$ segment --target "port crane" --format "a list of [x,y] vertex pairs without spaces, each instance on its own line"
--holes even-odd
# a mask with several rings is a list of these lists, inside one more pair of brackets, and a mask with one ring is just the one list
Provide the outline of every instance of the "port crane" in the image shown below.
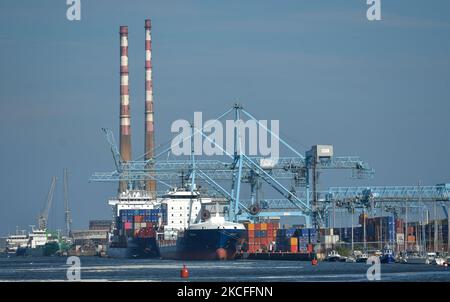
[[325,196],[325,203],[329,205],[334,204],[339,207],[364,209],[368,211],[375,209],[377,207],[383,207],[388,208],[392,213],[397,213],[397,208],[402,207],[415,207],[424,208],[426,203],[442,203],[445,214],[447,210],[444,203],[450,201],[450,184],[439,184],[432,186],[383,186],[361,187],[330,187],[327,192],[320,193]]
[[[247,155],[240,147],[232,155],[203,133],[204,127],[200,129],[193,129],[191,136],[198,133],[216,147],[222,150],[229,161],[196,159],[194,165],[192,160],[165,160],[160,158],[170,151],[171,147],[164,150],[149,160],[123,161],[120,155],[111,130],[103,128],[112,153],[116,169],[112,172],[95,173],[91,176],[90,181],[97,182],[111,182],[126,181],[129,185],[129,189],[135,187],[147,180],[155,180],[159,183],[170,188],[182,173],[190,180],[195,176],[218,194],[229,201],[228,214],[230,220],[255,219],[266,216],[278,216],[288,214],[301,215],[306,217],[307,225],[313,225],[317,227],[323,224],[323,210],[319,205],[317,186],[317,174],[318,170],[341,169],[352,170],[352,178],[372,178],[375,171],[358,157],[352,156],[341,157],[335,156],[323,156],[317,152],[317,145],[303,154],[299,152],[253,116],[238,103],[215,119],[219,120],[233,113],[234,122],[241,120],[241,116],[253,121],[260,127],[278,139],[282,146],[294,155],[287,157],[279,157],[273,162],[264,157]],[[259,199],[258,194],[262,186],[263,182],[281,195],[281,199]],[[250,184],[250,200],[245,200],[240,198],[243,183]],[[231,188],[227,189],[221,182],[231,180]],[[239,144],[239,133],[236,134],[234,147]]]
[[41,230],[46,230],[48,225],[48,217],[51,206],[53,201],[53,197],[56,184],[56,177],[52,177],[50,188],[48,192],[47,198],[44,209],[41,213],[38,219],[38,223],[40,231]]
[[[441,206],[447,222],[448,232],[450,232],[450,226],[448,212],[448,208],[450,204],[450,183],[444,183],[431,186],[384,186],[362,187],[332,187],[326,192],[320,193],[326,196],[325,200],[326,208],[329,209],[330,204],[347,209],[351,214],[356,207],[364,213],[380,208],[396,217],[403,213],[405,228],[405,233],[407,233],[408,221],[408,209],[414,209],[419,210],[423,221],[423,212],[426,212],[427,222],[430,209],[426,206],[432,204],[434,207],[434,248],[438,245],[437,221],[436,208],[438,203]],[[419,234],[420,238],[425,241],[426,235],[424,226]],[[403,247],[406,252],[406,239]],[[450,242],[448,242],[448,250],[450,247]]]

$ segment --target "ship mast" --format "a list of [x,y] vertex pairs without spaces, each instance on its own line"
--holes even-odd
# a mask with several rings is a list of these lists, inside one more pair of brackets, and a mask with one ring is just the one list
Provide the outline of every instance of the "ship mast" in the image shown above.
[[64,174],[63,181],[64,200],[65,206],[65,232],[66,236],[70,237],[71,225],[71,221],[69,205],[68,194],[68,172],[67,168],[64,168],[63,173]]

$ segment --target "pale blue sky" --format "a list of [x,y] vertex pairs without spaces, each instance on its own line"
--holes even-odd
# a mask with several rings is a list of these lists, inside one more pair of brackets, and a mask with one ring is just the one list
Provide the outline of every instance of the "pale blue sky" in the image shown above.
[[[382,1],[382,22],[367,22],[365,0],[289,1],[143,1],[82,0],[82,21],[67,22],[65,0],[1,0],[0,5],[0,136],[1,140],[0,173],[0,234],[33,224],[44,203],[52,174],[61,177],[63,166],[70,170],[70,198],[75,228],[87,227],[88,219],[109,217],[110,211],[104,199],[115,194],[116,184],[88,184],[88,178],[95,171],[111,171],[114,164],[100,128],[109,126],[117,135],[119,102],[118,25],[128,25],[130,34],[130,74],[133,144],[135,156],[143,153],[144,45],[144,18],[153,20],[153,62],[157,142],[164,142],[169,138],[171,121],[179,118],[192,119],[194,111],[202,111],[205,117],[214,118],[238,99],[259,119],[279,119],[281,131],[293,145],[303,153],[308,146],[319,143],[334,144],[336,155],[359,155],[376,169],[376,177],[370,182],[349,181],[348,174],[335,173],[323,178],[324,184],[341,185],[371,184],[378,185],[415,185],[420,178],[425,185],[450,181],[449,137],[450,87],[450,1]],[[62,222],[62,194],[60,185],[55,196],[57,214],[52,214],[50,224],[57,228]]]

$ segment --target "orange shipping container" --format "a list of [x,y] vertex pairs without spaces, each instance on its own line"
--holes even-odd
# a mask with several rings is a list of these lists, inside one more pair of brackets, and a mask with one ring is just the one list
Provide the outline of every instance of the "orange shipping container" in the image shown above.
[[267,223],[261,223],[261,230],[267,230]]
[[415,236],[410,235],[408,236],[407,237],[407,241],[411,243],[411,242],[415,242],[416,240],[415,241]]
[[290,246],[294,246],[297,247],[298,245],[298,238],[296,237],[291,237],[290,240]]
[[248,230],[250,231],[254,231],[255,229],[255,224],[251,223],[249,223],[248,226]]

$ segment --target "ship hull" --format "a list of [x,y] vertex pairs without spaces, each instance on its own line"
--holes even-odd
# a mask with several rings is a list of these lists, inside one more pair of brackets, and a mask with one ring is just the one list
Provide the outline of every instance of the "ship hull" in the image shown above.
[[130,238],[125,245],[121,245],[111,244],[108,248],[107,255],[112,258],[126,258],[135,259],[156,258],[160,257],[159,251],[157,245],[155,238]]
[[238,249],[238,245],[241,244],[245,231],[238,229],[229,230],[225,229],[197,229],[193,230],[187,230],[178,238],[176,247],[161,247],[160,249],[161,257],[165,259],[194,260],[230,260],[234,259]]

